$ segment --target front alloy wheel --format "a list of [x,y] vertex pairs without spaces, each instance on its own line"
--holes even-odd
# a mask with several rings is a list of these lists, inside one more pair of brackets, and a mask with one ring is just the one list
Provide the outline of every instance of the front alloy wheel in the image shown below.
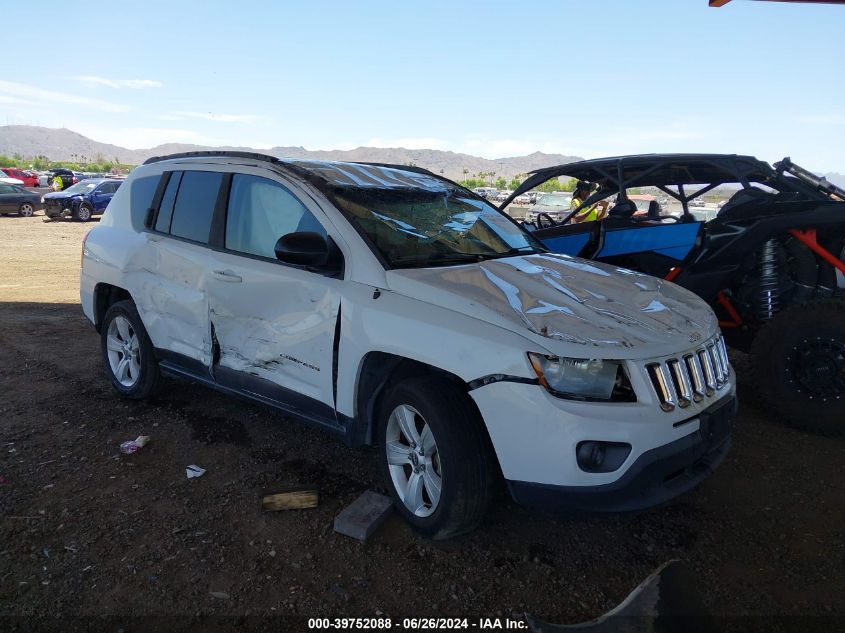
[[419,411],[408,405],[400,405],[394,409],[389,418],[385,437],[387,458],[392,481],[398,496],[409,511],[419,517],[428,517],[436,510],[441,497],[442,481],[442,469],[437,444],[430,426],[425,421]]
[[489,504],[495,473],[495,460],[483,422],[476,407],[460,384],[435,376],[422,376],[404,379],[390,387],[380,400],[378,438],[381,472],[399,514],[418,532],[433,538],[445,538],[470,531],[480,523]]
[[80,221],[85,222],[89,221],[92,217],[92,213],[90,207],[82,204],[76,211],[73,215]]

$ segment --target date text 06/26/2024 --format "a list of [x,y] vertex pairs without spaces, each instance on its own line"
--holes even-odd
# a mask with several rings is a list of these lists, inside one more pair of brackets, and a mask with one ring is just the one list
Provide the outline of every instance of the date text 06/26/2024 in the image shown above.
[[394,628],[407,631],[420,630],[527,630],[528,626],[525,621],[511,618],[410,618],[399,620],[387,617],[363,618],[344,618],[308,618],[308,630],[389,630]]

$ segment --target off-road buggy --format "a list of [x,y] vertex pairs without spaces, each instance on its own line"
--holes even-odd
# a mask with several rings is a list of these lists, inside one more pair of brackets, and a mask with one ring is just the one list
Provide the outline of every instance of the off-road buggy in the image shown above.
[[[580,207],[557,223],[541,216],[528,229],[553,251],[598,260],[668,279],[698,294],[714,307],[729,345],[752,354],[755,381],[761,398],[774,412],[795,424],[830,434],[845,432],[845,306],[841,289],[845,284],[845,191],[785,159],[774,166],[750,156],[730,155],[672,154],[617,157],[576,162],[534,171],[500,208],[505,209],[513,198],[553,178],[564,176],[590,182],[594,190]],[[609,202],[606,217],[599,221],[572,224],[568,222],[576,213],[604,199]],[[653,191],[677,209],[671,214],[654,199],[646,214],[629,199],[631,192]],[[701,199],[715,190],[731,196],[717,211],[710,203],[712,219],[703,220]]]

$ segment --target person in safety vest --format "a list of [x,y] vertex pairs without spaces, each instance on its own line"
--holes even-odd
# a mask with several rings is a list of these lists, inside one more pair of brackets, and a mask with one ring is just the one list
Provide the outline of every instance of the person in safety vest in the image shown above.
[[[576,223],[599,220],[605,217],[608,205],[606,201],[600,201],[582,209],[571,218],[571,223]],[[578,181],[570,206],[570,211],[577,209],[589,196],[593,188],[591,184],[585,181]]]

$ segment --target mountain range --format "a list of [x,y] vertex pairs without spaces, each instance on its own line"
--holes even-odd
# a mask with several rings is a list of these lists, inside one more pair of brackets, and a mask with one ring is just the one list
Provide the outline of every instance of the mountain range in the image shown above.
[[374,162],[397,164],[413,164],[455,180],[460,180],[481,173],[494,173],[496,178],[501,176],[507,179],[544,167],[581,160],[581,157],[537,152],[525,156],[507,157],[493,160],[456,152],[424,149],[360,147],[352,150],[311,151],[301,147],[275,147],[259,149],[233,146],[213,147],[188,144],[170,143],[146,149],[130,149],[95,141],[69,129],[11,125],[0,127],[0,155],[28,157],[46,156],[49,160],[79,162],[84,159],[90,162],[113,161],[131,165],[141,164],[150,157],[181,152],[207,150],[233,150],[258,152],[278,157],[331,160]]
[[[448,151],[425,149],[361,147],[350,150],[308,150],[302,147],[275,147],[259,149],[247,147],[227,146],[214,147],[190,144],[170,143],[146,149],[130,149],[93,140],[69,129],[18,125],[0,126],[0,155],[28,157],[45,156],[52,161],[87,162],[115,161],[130,165],[140,164],[150,157],[182,152],[208,150],[232,150],[258,152],[278,157],[387,163],[404,165],[413,164],[457,181],[480,174],[495,173],[494,178],[503,177],[507,179],[544,167],[582,160],[582,157],[538,152],[523,156],[490,159]],[[829,181],[841,187],[845,187],[845,175],[834,172],[823,173]]]

